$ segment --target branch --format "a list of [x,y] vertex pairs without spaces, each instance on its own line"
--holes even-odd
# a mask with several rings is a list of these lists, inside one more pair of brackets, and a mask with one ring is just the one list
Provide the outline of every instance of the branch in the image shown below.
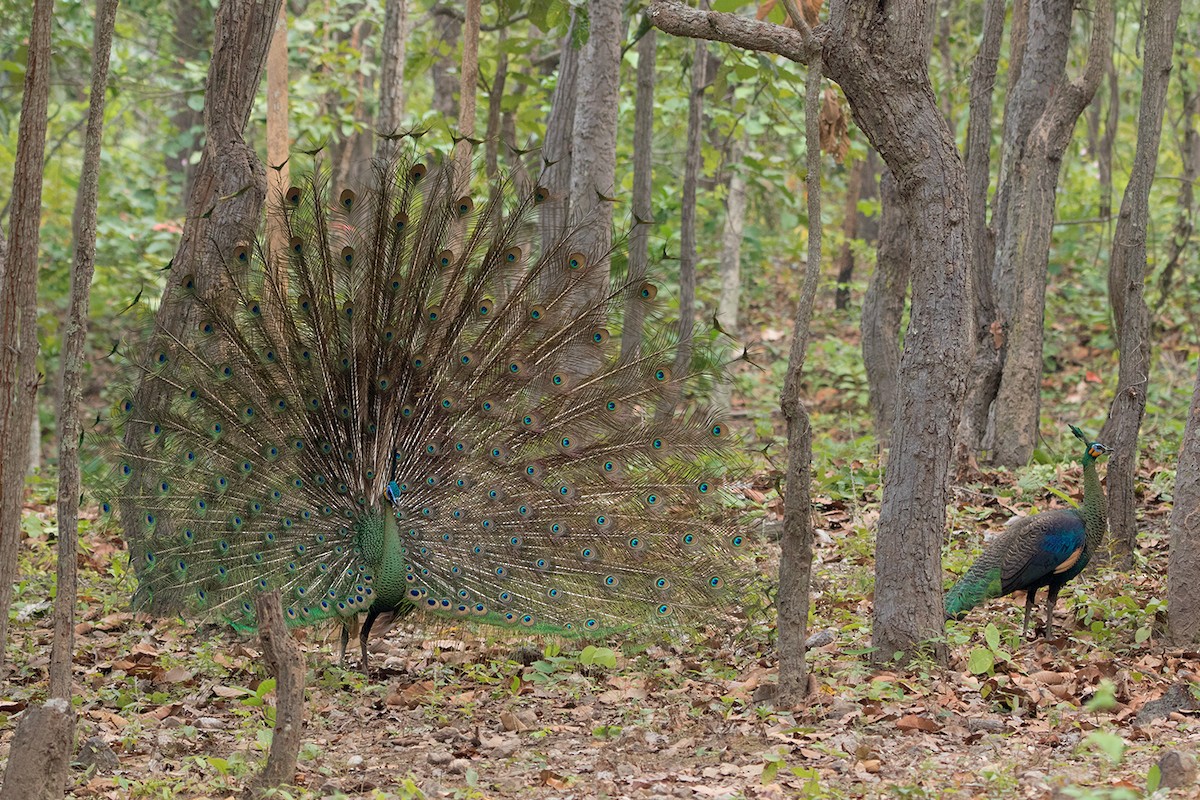
[[651,24],[666,33],[678,36],[722,42],[751,50],[776,54],[806,65],[809,59],[805,36],[797,30],[728,13],[705,11],[691,8],[676,0],[653,0],[646,13]]

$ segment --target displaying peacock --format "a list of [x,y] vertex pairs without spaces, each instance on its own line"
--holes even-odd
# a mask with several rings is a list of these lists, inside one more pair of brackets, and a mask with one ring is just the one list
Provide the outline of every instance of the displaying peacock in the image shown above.
[[574,227],[538,243],[533,219],[548,193],[539,187],[520,197],[510,183],[496,183],[480,205],[454,191],[463,175],[451,167],[427,169],[427,158],[379,168],[375,186],[362,192],[329,190],[318,172],[271,203],[285,230],[286,252],[265,242],[237,245],[218,266],[225,289],[211,299],[192,292],[196,324],[180,337],[156,333],[127,353],[140,383],[117,403],[122,429],[117,484],[104,508],[117,508],[138,580],[134,606],[159,614],[191,612],[254,627],[254,593],[282,589],[286,618],[296,625],[367,614],[359,636],[365,670],[370,626],[380,613],[422,612],[540,632],[588,634],[658,621],[700,618],[732,603],[745,584],[744,533],[712,512],[732,458],[730,432],[719,414],[687,402],[684,389],[714,372],[713,361],[674,373],[675,343],[670,333],[655,333],[622,357],[614,328],[635,303],[653,307],[657,288],[642,280],[609,282],[609,253],[580,252]]
[[1082,572],[1100,546],[1106,529],[1106,502],[1096,469],[1096,460],[1111,451],[1104,444],[1088,441],[1080,429],[1072,425],[1070,431],[1086,445],[1082,460],[1084,479],[1083,508],[1052,510],[1013,520],[1005,531],[988,545],[964,575],[947,593],[944,603],[947,619],[960,619],[971,609],[985,600],[1020,591],[1027,592],[1022,637],[1026,637],[1038,589],[1047,587],[1045,633],[1047,639],[1052,637],[1054,607],[1062,586]]

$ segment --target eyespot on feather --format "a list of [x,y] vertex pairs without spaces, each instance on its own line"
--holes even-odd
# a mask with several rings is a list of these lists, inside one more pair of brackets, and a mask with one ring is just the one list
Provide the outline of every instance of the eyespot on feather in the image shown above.
[[568,268],[572,270],[579,270],[584,268],[588,265],[588,261],[585,255],[579,252],[574,252],[569,254],[566,261]]
[[356,199],[356,195],[354,191],[350,189],[344,189],[339,196],[339,204],[344,210],[348,211],[352,209]]
[[538,186],[533,190],[533,199],[535,204],[540,204],[546,201],[549,197],[549,191],[546,187]]
[[657,295],[658,290],[656,286],[649,282],[643,282],[640,286],[638,292],[640,298],[644,300],[653,300]]
[[467,216],[474,208],[474,201],[468,196],[462,196],[456,201],[455,210],[459,217]]
[[342,261],[348,266],[352,264],[355,252],[353,247],[347,246],[342,249],[341,254]]
[[455,261],[455,253],[447,248],[439,253],[436,259],[436,263],[443,268],[449,267]]
[[427,169],[425,165],[420,163],[418,163],[411,166],[409,170],[409,177],[412,182],[418,182],[426,175]]
[[298,206],[302,197],[301,189],[297,186],[292,185],[286,191],[284,197],[286,203],[292,206]]
[[234,259],[243,263],[248,262],[250,250],[247,244],[243,243],[234,247],[233,254]]

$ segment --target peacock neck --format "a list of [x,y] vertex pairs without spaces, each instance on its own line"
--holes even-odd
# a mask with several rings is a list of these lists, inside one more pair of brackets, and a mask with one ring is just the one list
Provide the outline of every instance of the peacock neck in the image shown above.
[[1084,495],[1082,511],[1085,525],[1087,543],[1091,551],[1096,551],[1102,542],[1107,527],[1106,510],[1106,501],[1096,468],[1096,460],[1089,454],[1085,454],[1083,461],[1084,483]]

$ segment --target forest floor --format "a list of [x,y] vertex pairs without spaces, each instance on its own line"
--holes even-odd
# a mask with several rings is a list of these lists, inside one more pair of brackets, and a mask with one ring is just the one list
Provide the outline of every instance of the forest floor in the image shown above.
[[[1161,646],[1156,616],[1165,599],[1167,499],[1155,489],[1165,468],[1147,459],[1142,478],[1144,518],[1137,567],[1127,574],[1100,567],[1068,586],[1058,606],[1058,639],[1019,642],[1022,598],[995,600],[948,629],[949,668],[918,659],[902,669],[874,668],[868,660],[874,518],[878,515],[878,465],[856,461],[816,476],[818,524],[810,653],[812,701],[799,711],[774,710],[768,700],[775,677],[773,616],[759,612],[720,628],[586,649],[580,642],[517,641],[498,632],[401,625],[373,642],[374,677],[334,666],[334,630],[300,630],[309,663],[307,722],[296,788],[279,797],[456,798],[736,798],[839,797],[1136,798],[1177,773],[1154,766],[1170,749],[1194,752],[1200,739],[1200,707],[1193,695],[1200,654]],[[102,751],[91,770],[77,769],[74,797],[235,797],[266,758],[273,698],[256,643],[214,626],[139,616],[127,611],[130,583],[119,537],[92,526],[83,539],[75,675],[80,741],[95,737]],[[44,698],[52,625],[47,601],[53,585],[53,505],[30,502],[26,517],[12,671],[0,692],[0,762],[5,761],[19,712]],[[1063,504],[1045,485],[1061,486],[1078,500],[1079,467],[1043,464],[1018,473],[994,472],[958,489],[945,558],[949,571],[962,572],[986,533],[998,531],[1009,516]],[[773,575],[778,546],[762,537],[760,570]],[[779,504],[770,491],[754,497],[772,518]],[[1192,776],[1169,796],[1200,796]],[[522,645],[532,664],[512,660]]]

